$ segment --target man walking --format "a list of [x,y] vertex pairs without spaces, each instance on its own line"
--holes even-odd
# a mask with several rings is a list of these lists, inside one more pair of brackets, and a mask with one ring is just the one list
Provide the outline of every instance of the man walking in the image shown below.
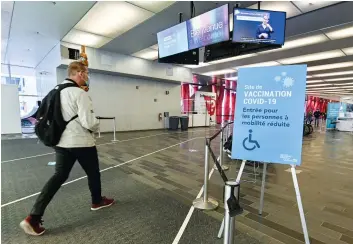
[[319,109],[317,109],[314,113],[315,123],[315,127],[319,127],[319,125],[321,113]]
[[[86,92],[79,87],[88,85],[88,68],[81,62],[75,61],[70,64],[68,68],[68,78],[62,84],[72,83],[76,86],[66,88],[60,91],[61,111],[63,117],[65,121],[70,121],[61,136],[59,143],[54,147],[56,155],[56,166],[54,174],[45,185],[37,199],[29,216],[20,223],[21,228],[28,234],[38,236],[43,234],[46,230],[42,226],[42,218],[46,208],[63,183],[68,179],[70,171],[77,160],[87,175],[89,188],[91,193],[92,201],[91,210],[98,210],[112,205],[115,201],[101,196],[101,183],[98,156],[94,138],[92,132],[98,130],[99,122],[95,116],[90,98]],[[78,115],[77,119],[70,120]]]

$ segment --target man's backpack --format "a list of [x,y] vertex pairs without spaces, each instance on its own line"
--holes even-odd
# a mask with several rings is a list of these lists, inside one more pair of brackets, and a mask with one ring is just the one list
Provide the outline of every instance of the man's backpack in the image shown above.
[[68,121],[66,122],[63,117],[61,110],[61,106],[60,93],[63,89],[70,87],[79,87],[76,83],[69,79],[72,83],[60,84],[56,86],[53,90],[49,92],[47,96],[43,99],[41,104],[37,112],[37,122],[35,126],[35,132],[40,141],[45,145],[49,147],[54,147],[59,143],[61,136],[65,129],[68,123],[79,117],[76,115]]

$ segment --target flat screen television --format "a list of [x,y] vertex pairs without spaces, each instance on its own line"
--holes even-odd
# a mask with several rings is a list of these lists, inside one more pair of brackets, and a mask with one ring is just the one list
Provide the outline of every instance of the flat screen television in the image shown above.
[[187,27],[186,22],[184,22],[179,24],[162,31],[157,33],[157,38],[159,53],[159,58],[161,58],[184,52],[189,50],[188,48],[187,31]]
[[229,10],[228,3],[224,5],[212,10],[186,21],[187,26],[188,40],[188,49],[190,50],[198,48],[220,42],[227,41],[229,40]]
[[233,13],[233,36],[232,41],[238,43],[253,43],[264,44],[283,45],[285,40],[286,14],[286,12],[260,10],[246,9],[234,8]]

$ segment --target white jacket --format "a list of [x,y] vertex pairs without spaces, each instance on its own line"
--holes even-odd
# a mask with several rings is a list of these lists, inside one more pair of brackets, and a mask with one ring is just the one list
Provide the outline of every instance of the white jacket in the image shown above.
[[[61,105],[61,109],[64,120],[68,121],[76,115],[79,117],[70,122],[63,133],[57,147],[67,148],[90,147],[95,146],[95,142],[94,135],[90,131],[94,132],[98,130],[99,122],[94,113],[93,108],[92,102],[87,92],[79,88],[75,87],[70,87],[63,89],[60,93]],[[62,84],[69,83],[71,82],[66,80]]]

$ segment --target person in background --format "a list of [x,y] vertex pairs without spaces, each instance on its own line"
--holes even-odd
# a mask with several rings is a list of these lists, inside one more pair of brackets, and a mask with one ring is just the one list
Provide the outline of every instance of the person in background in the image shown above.
[[315,127],[319,127],[319,125],[321,113],[319,109],[317,109],[314,113],[315,123]]
[[263,17],[263,23],[257,27],[256,35],[256,39],[270,39],[271,37],[271,33],[275,32],[274,31],[270,24],[269,25],[269,21],[270,17],[269,14],[265,14]]
[[93,211],[108,207],[114,203],[114,199],[107,198],[101,195],[101,179],[98,156],[94,138],[92,133],[98,129],[99,123],[94,113],[92,103],[86,91],[89,85],[88,67],[80,61],[73,61],[68,68],[68,77],[62,84],[73,83],[77,85],[76,87],[70,87],[65,89],[60,92],[61,110],[64,120],[68,121],[76,115],[79,116],[69,123],[61,136],[59,143],[55,148],[56,160],[55,173],[44,186],[34,205],[30,214],[20,223],[20,227],[29,235],[40,236],[46,231],[42,226],[42,218],[46,208],[63,183],[68,179],[71,170],[77,160],[87,175],[89,188],[91,193],[92,204],[90,209]]

